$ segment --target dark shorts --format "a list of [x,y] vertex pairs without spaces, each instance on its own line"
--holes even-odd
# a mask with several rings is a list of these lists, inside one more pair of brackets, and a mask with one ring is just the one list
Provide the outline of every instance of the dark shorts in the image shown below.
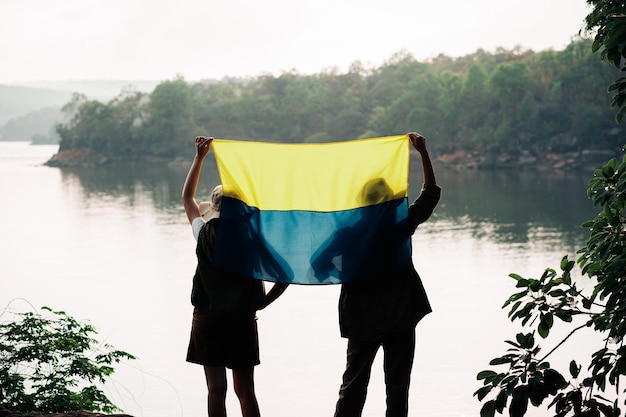
[[222,366],[232,369],[250,368],[259,364],[259,349],[257,325],[256,317],[234,318],[215,317],[194,308],[191,333],[186,361],[207,366]]

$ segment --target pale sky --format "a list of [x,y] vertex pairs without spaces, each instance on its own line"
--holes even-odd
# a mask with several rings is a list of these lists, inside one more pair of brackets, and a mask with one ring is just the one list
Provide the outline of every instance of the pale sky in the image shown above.
[[386,0],[382,1],[368,0],[0,0],[0,83],[18,83],[22,81],[77,80],[167,80],[181,73],[187,81],[228,76],[256,76],[269,73],[276,75],[294,69],[302,74],[318,73],[334,66],[342,72],[357,60],[367,67],[379,67],[396,52],[406,51],[420,61],[442,54],[454,57],[470,54],[480,48],[493,52],[498,46],[510,49],[518,45],[536,51],[550,49],[561,50],[577,35],[589,10],[585,0]]

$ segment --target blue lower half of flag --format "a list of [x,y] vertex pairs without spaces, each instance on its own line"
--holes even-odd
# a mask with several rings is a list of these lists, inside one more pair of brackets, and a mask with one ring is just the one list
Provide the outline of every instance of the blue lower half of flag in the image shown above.
[[216,267],[241,275],[274,282],[300,284],[334,284],[349,283],[376,278],[381,278],[411,264],[411,237],[413,230],[408,219],[408,205],[406,197],[370,206],[341,211],[331,212],[261,210],[250,206],[235,198],[223,197],[219,225],[213,258]]

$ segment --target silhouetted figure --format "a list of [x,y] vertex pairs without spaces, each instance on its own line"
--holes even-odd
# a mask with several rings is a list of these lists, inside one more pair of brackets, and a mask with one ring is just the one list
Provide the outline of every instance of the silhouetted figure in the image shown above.
[[[424,184],[420,196],[409,206],[409,219],[405,222],[395,223],[395,219],[384,220],[394,230],[386,235],[384,231],[378,237],[388,240],[382,244],[388,248],[377,254],[366,250],[361,257],[361,262],[374,267],[371,271],[363,268],[362,273],[367,275],[366,279],[352,283],[342,284],[339,302],[339,319],[341,335],[348,339],[347,362],[336,406],[335,417],[360,417],[365,401],[373,362],[378,349],[382,346],[384,353],[384,365],[387,405],[386,417],[406,417],[408,413],[408,395],[415,348],[415,326],[431,309],[425,290],[412,262],[397,270],[384,272],[376,268],[379,264],[369,257],[395,256],[390,249],[402,251],[405,247],[397,244],[403,236],[412,235],[418,226],[429,218],[440,198],[441,189],[436,184],[433,168],[425,143],[424,137],[416,133],[408,133],[411,143],[421,156]],[[364,199],[386,201],[389,192],[382,183],[364,187]],[[343,268],[351,267],[344,262],[357,262],[353,254],[349,260],[344,258]],[[374,221],[373,217],[364,219],[365,223]]]
[[225,401],[227,389],[226,368],[232,369],[234,390],[239,400],[243,417],[259,417],[260,413],[254,386],[254,367],[260,363],[256,315],[256,311],[270,304],[285,291],[287,284],[274,284],[266,295],[263,281],[228,273],[215,267],[213,263],[213,254],[219,227],[223,188],[219,185],[213,190],[210,201],[197,204],[195,196],[203,161],[209,151],[212,138],[200,136],[195,138],[196,153],[183,187],[182,196],[183,205],[197,242],[196,253],[198,262],[192,288],[191,301],[194,306],[192,328],[186,361],[203,365],[208,391],[208,416],[213,417],[226,417]]

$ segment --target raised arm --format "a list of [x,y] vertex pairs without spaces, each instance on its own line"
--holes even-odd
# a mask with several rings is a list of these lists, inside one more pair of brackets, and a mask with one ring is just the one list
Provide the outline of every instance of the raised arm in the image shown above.
[[195,218],[200,217],[200,213],[199,206],[195,198],[195,196],[204,158],[205,158],[209,151],[213,138],[210,137],[199,136],[195,138],[195,145],[196,153],[186,178],[182,192],[182,200],[184,208],[190,223],[192,223]]
[[431,160],[428,151],[426,147],[426,140],[420,133],[412,132],[407,134],[414,148],[417,150],[421,157],[422,163],[423,179],[424,185],[436,185],[436,180]]
[[409,207],[409,216],[415,229],[421,223],[427,220],[432,213],[440,198],[441,192],[441,188],[437,186],[433,166],[426,146],[425,139],[422,135],[411,131],[408,135],[414,148],[417,150],[420,155],[422,163],[423,179],[423,187],[419,196]]

